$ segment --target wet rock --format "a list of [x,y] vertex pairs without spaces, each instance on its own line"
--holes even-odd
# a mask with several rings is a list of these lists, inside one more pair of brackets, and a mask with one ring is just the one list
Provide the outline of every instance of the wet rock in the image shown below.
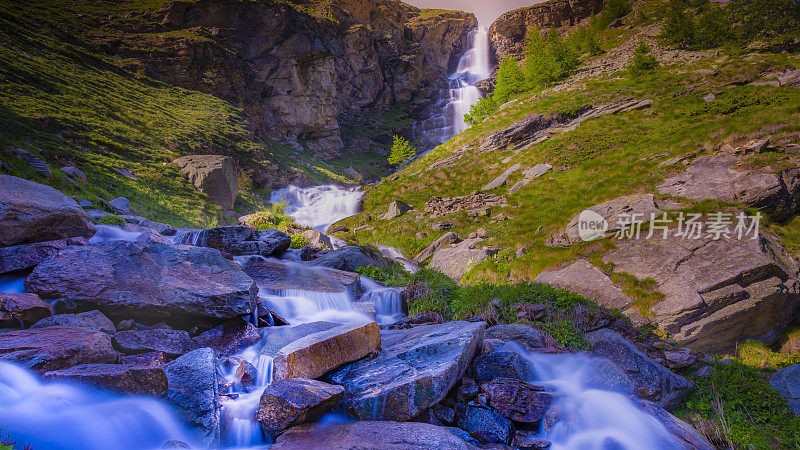
[[167,377],[162,367],[121,364],[82,364],[67,369],[48,372],[43,375],[44,379],[71,381],[80,383],[126,395],[150,395],[158,397],[162,396],[167,390]]
[[513,439],[512,444],[515,447],[522,450],[542,450],[550,448],[551,444],[549,441],[539,438],[537,433],[528,431],[517,431]]
[[459,450],[467,450],[476,448],[456,436],[449,428],[414,422],[383,422],[363,421],[336,424],[332,425],[308,424],[289,429],[281,435],[270,449],[277,450],[316,450],[369,448],[373,449],[416,450],[421,448]]
[[314,421],[332,409],[343,395],[344,388],[319,381],[299,378],[280,380],[270,384],[261,396],[256,418],[261,425],[262,430],[274,440],[279,435],[288,428],[308,422]]
[[664,425],[667,431],[679,441],[683,448],[695,450],[713,450],[715,447],[709,443],[705,437],[688,424],[682,421],[668,412],[663,408],[657,404],[646,400],[636,400],[637,404],[641,409],[657,419]]
[[242,263],[242,267],[245,273],[254,279],[260,288],[273,291],[278,291],[290,289],[296,289],[319,292],[346,292],[353,298],[359,298],[363,291],[359,276],[355,273],[323,267],[310,267],[300,264],[279,262],[258,258],[250,258]]
[[112,321],[99,311],[94,310],[88,312],[73,314],[60,314],[45,318],[35,323],[31,328],[41,328],[55,326],[67,326],[108,333],[116,333],[116,329]]
[[150,330],[136,330],[122,331],[114,334],[113,338],[115,346],[122,352],[128,354],[136,354],[155,351],[162,352],[169,356],[179,356],[187,353],[195,349],[196,347],[188,332],[180,330],[148,329]]
[[258,378],[258,372],[255,366],[247,361],[240,361],[240,362],[236,370],[236,377],[239,382],[246,387],[254,386]]
[[289,235],[280,231],[272,229],[268,230],[254,230],[246,226],[238,225],[205,229],[200,231],[196,235],[192,235],[193,245],[213,248],[234,256],[243,255],[258,255],[265,256],[279,255],[285,252],[291,246],[291,239]]
[[57,326],[53,327],[4,332],[0,334],[0,358],[13,361],[42,373],[57,370],[65,369],[79,364],[112,363],[116,361],[118,355],[112,346],[110,336],[105,333],[92,331],[79,328]]
[[81,310],[100,310],[113,320],[130,319],[144,321],[165,321],[174,325],[215,325],[228,319],[252,313],[257,301],[255,282],[242,271],[239,265],[223,258],[217,250],[183,246],[176,247],[157,243],[114,241],[79,247],[70,247],[36,267],[26,280],[27,288],[44,299],[60,299],[66,307]]
[[0,175],[0,247],[11,246],[76,237],[91,238],[96,230],[86,214],[75,201],[53,188],[12,176]]
[[219,357],[226,357],[240,352],[246,348],[251,346],[260,340],[261,336],[258,329],[250,323],[246,322],[242,319],[234,319],[224,324],[211,329],[195,337],[194,338],[195,345],[200,348],[212,348]]
[[510,443],[514,430],[511,421],[506,418],[501,416],[487,407],[483,406],[458,404],[456,410],[458,427],[466,431],[473,437],[484,443],[499,443],[506,444]]
[[796,416],[800,417],[800,364],[796,364],[785,368],[778,371],[770,377],[770,383],[774,389],[780,393],[788,402],[790,407],[794,412]]
[[355,361],[371,354],[381,348],[381,338],[380,331],[376,322],[346,324],[333,328],[308,335],[281,348],[274,358],[273,365],[273,380],[281,380],[291,378],[304,378],[315,379],[347,363]]
[[387,212],[381,216],[381,219],[388,220],[401,216],[414,208],[405,203],[398,200],[390,202]]
[[18,326],[20,322],[27,326],[51,315],[53,311],[51,305],[42,301],[37,295],[25,293],[0,293],[0,326],[6,323],[14,326]]
[[382,268],[386,268],[391,266],[394,262],[384,257],[378,252],[372,252],[362,247],[354,246],[347,246],[328,253],[312,262],[313,265],[326,267],[349,272],[355,272],[358,268],[366,266],[373,266]]
[[262,329],[264,344],[258,353],[274,358],[280,351],[284,347],[306,336],[332,329],[341,325],[339,324],[321,321],[292,326],[273,327]]
[[85,245],[87,242],[85,238],[80,237],[78,238],[73,238],[19,245],[8,247],[0,247],[0,273],[9,272],[33,268],[48,258],[56,254],[69,245]]
[[447,232],[420,252],[414,259],[414,262],[419,264],[423,263],[432,257],[437,250],[458,243],[460,240],[457,234],[452,232]]
[[178,231],[172,226],[157,222],[151,220],[143,217],[132,215],[120,215],[120,217],[127,222],[145,228],[151,229],[164,236],[174,236]]
[[499,250],[477,247],[483,241],[479,239],[469,239],[450,247],[441,248],[435,252],[430,262],[428,267],[444,274],[456,281],[460,281],[463,276],[478,264],[497,254]]
[[532,352],[546,346],[544,335],[539,331],[529,326],[514,324],[503,324],[489,328],[486,333],[485,338],[497,340],[504,342],[514,342],[518,344],[527,351]]
[[515,379],[497,378],[481,385],[481,390],[487,394],[490,407],[503,416],[515,422],[535,424],[541,420],[553,402],[554,396],[546,387]]
[[198,190],[206,194],[213,201],[219,204],[226,209],[233,209],[234,202],[238,192],[238,182],[235,161],[232,157],[216,155],[193,155],[179,158],[173,161],[194,186]]
[[648,392],[647,398],[656,402],[663,407],[668,409],[676,407],[692,388],[692,384],[684,378],[671,372],[663,366],[655,362],[629,342],[614,332],[608,329],[601,329],[585,335],[587,341],[593,345],[591,353],[596,356],[608,359],[625,371],[629,378],[636,383],[638,392]]
[[524,358],[517,353],[506,351],[500,351],[482,355],[476,358],[472,366],[470,373],[477,382],[491,381],[497,378],[504,378],[524,381],[530,379],[534,376],[534,370],[532,365]]
[[168,381],[168,389],[165,397],[183,419],[197,429],[204,447],[209,447],[219,444],[220,438],[220,411],[218,386],[216,378],[215,356],[212,349],[205,348],[196,350],[180,357],[164,366]]
[[417,416],[426,409],[440,402],[463,376],[476,352],[483,337],[485,327],[484,323],[450,322],[445,324],[411,328],[407,330],[386,330],[381,333],[382,351],[373,359],[365,359],[345,366],[329,375],[331,382],[345,387],[346,393],[342,402],[347,408],[349,414],[359,419],[380,420],[409,420]]

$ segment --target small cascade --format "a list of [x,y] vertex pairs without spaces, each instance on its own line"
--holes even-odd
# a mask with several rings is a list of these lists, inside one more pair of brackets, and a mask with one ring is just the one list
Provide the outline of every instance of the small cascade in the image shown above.
[[171,237],[174,244],[191,245],[200,247],[204,246],[205,242],[205,235],[204,230],[188,229],[178,229],[175,235]]
[[285,201],[287,205],[285,212],[293,217],[298,224],[311,227],[318,231],[324,233],[331,224],[358,213],[363,192],[356,188],[343,188],[332,185],[323,185],[304,188],[290,186],[273,192],[270,201],[276,204]]
[[191,434],[168,407],[159,400],[145,397],[118,396],[73,385],[54,382],[41,382],[30,372],[9,362],[0,361],[0,421],[4,432],[10,433],[18,443],[20,448],[28,444],[35,449],[129,450],[158,449],[167,441],[173,440],[193,444]]
[[320,292],[295,289],[287,289],[271,293],[259,293],[260,298],[265,305],[287,320],[292,325],[321,321],[341,323],[355,321],[368,320],[368,317],[354,308],[351,297],[346,292]]
[[403,302],[404,289],[398,288],[385,287],[373,280],[365,276],[361,276],[361,282],[366,292],[361,296],[361,301],[373,303],[377,316],[376,321],[381,325],[394,323],[401,319],[404,313]]
[[404,268],[406,270],[412,273],[416,273],[419,269],[419,265],[411,259],[402,254],[400,251],[392,247],[384,246],[379,246],[379,250],[383,256],[394,260],[400,263]]
[[468,128],[464,118],[472,106],[482,98],[482,94],[475,84],[491,76],[489,49],[488,28],[480,27],[470,32],[471,48],[460,57],[456,71],[449,76],[447,93],[433,108],[434,113],[428,119],[416,122],[413,126],[413,133],[415,138],[419,139],[424,147],[430,149],[442,144],[454,136]]
[[88,240],[90,244],[113,241],[136,241],[142,236],[143,232],[126,231],[122,227],[111,225],[96,225],[97,231],[93,237]]
[[506,350],[514,351],[527,359],[534,369],[535,379],[529,381],[549,386],[554,392],[556,398],[550,410],[557,411],[558,420],[547,429],[543,422],[540,437],[551,442],[553,450],[583,449],[600,450],[615,448],[630,450],[667,450],[681,447],[659,420],[639,409],[629,397],[620,393],[600,389],[592,385],[591,380],[596,367],[592,365],[593,357],[579,354],[555,354],[529,353],[514,342],[506,344]]

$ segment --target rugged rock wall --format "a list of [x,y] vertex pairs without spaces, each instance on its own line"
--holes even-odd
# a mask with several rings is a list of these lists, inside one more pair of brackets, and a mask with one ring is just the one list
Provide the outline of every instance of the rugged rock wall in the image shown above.
[[520,57],[524,50],[524,42],[529,30],[535,26],[541,29],[573,27],[602,9],[605,0],[554,0],[505,13],[492,24],[489,29],[489,38],[497,59],[511,55]]
[[137,33],[137,42],[117,42],[111,50],[142,62],[147,75],[170,84],[215,95],[243,109],[249,118],[255,133],[270,136],[290,144],[301,143],[327,158],[335,158],[343,145],[338,123],[350,113],[370,109],[382,109],[395,102],[411,103],[413,109],[422,109],[446,81],[448,67],[468,46],[467,35],[478,23],[473,15],[455,11],[421,10],[395,0],[340,0],[324,6],[274,1],[201,0],[196,2],[176,2],[167,4],[159,10],[130,15],[124,25],[130,31],[141,23],[151,23],[145,33]]

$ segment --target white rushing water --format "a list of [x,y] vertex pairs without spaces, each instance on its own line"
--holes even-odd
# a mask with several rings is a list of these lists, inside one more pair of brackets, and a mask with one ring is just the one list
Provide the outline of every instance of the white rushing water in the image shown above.
[[318,231],[324,233],[330,225],[345,218],[358,214],[363,193],[359,188],[344,188],[332,185],[323,185],[304,188],[293,186],[274,191],[271,196],[270,202],[276,204],[286,201],[287,205],[285,212],[293,217],[298,224],[311,227]]
[[448,81],[449,87],[447,96],[434,106],[434,112],[430,118],[414,123],[414,137],[419,139],[425,147],[432,148],[441,144],[469,127],[463,119],[472,106],[482,98],[482,94],[475,84],[489,77],[491,73],[488,32],[487,28],[480,27],[470,32],[471,48],[461,56],[456,71],[450,75]]
[[92,450],[137,450],[160,449],[165,441],[174,440],[192,444],[193,440],[189,432],[166,405],[152,398],[129,396],[118,396],[63,383],[42,382],[26,370],[8,362],[0,361],[0,422],[4,432],[10,433],[20,449],[29,444],[34,449],[61,450],[73,449]]
[[629,397],[620,393],[602,389],[591,382],[592,378],[597,379],[597,366],[592,364],[592,357],[582,354],[558,354],[528,353],[516,343],[510,343],[505,345],[505,350],[513,351],[521,355],[531,363],[535,374],[533,381],[550,387],[554,392],[555,400],[550,409],[558,412],[556,421],[547,429],[543,422],[539,437],[552,442],[552,450],[604,450],[612,448],[630,450],[669,450],[681,447],[661,423],[654,417],[641,410]]
[[97,231],[93,237],[88,240],[90,244],[113,241],[135,241],[142,236],[143,232],[126,231],[121,226],[107,225],[96,225]]

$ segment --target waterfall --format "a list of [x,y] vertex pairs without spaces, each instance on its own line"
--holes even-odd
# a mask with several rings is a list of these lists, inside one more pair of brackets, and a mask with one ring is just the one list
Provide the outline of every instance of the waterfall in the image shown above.
[[385,287],[365,276],[361,276],[361,282],[366,291],[361,298],[361,302],[369,302],[373,303],[377,315],[376,320],[381,325],[394,323],[401,319],[403,315],[403,293],[404,289]]
[[449,86],[446,98],[434,105],[434,114],[428,119],[414,123],[413,129],[414,135],[427,148],[432,148],[441,144],[468,128],[463,116],[468,113],[471,107],[482,98],[482,94],[475,84],[489,77],[491,73],[489,50],[488,30],[484,27],[479,27],[470,32],[471,48],[461,56],[456,71],[449,76],[448,81]]
[[318,231],[324,233],[331,224],[358,213],[363,192],[354,188],[343,188],[332,185],[323,185],[304,188],[300,188],[296,186],[290,186],[273,192],[270,201],[276,204],[285,201],[287,205],[285,212],[290,215],[301,225],[311,227]]

